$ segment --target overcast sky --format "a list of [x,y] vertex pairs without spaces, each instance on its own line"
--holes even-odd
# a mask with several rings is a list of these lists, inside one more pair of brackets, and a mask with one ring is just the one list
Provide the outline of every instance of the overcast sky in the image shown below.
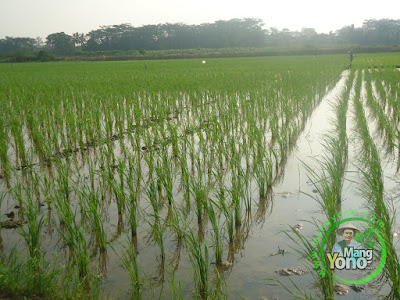
[[205,0],[201,1],[183,0],[107,0],[0,0],[0,39],[6,36],[21,37],[40,37],[44,38],[51,33],[62,32],[69,34],[76,32],[85,33],[98,28],[102,25],[114,25],[124,23],[129,23],[136,27],[151,24],[182,22],[188,24],[212,23],[217,20],[225,20],[249,17],[262,19],[267,27],[288,28],[292,30],[300,30],[304,27],[315,28],[319,33],[324,32],[334,31],[344,26],[353,24],[357,27],[361,26],[363,21],[367,19],[379,19],[383,18],[400,19],[400,0],[382,0],[378,1],[362,0],[299,0],[295,1],[291,0]]

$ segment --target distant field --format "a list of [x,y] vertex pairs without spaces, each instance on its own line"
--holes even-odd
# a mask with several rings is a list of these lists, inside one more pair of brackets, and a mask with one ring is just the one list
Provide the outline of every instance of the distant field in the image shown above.
[[[203,299],[233,294],[224,284],[244,251],[249,219],[264,222],[266,217],[259,208],[271,194],[275,184],[284,177],[285,164],[310,116],[323,97],[338,81],[350,62],[346,55],[319,55],[315,56],[288,56],[253,58],[225,58],[197,59],[103,62],[60,62],[13,64],[0,64],[0,191],[2,228],[0,234],[0,295],[67,298],[82,297],[92,298],[117,297],[150,298],[156,293],[168,298],[189,297],[196,294]],[[385,83],[384,87],[376,86],[383,99],[388,94],[387,110],[381,109],[373,101],[365,103],[376,109],[376,118],[382,123],[383,133],[393,149],[399,149],[398,87],[400,54],[370,55],[356,54],[350,77],[360,92],[362,71],[368,84],[380,77]],[[351,82],[342,95],[349,98]],[[237,291],[244,295],[252,289],[243,288]],[[257,253],[265,254],[261,248]]]

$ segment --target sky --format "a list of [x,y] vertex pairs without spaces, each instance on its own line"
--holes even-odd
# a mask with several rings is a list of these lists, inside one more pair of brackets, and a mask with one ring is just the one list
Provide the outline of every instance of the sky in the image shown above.
[[204,0],[200,1],[184,0],[109,0],[0,0],[0,39],[7,36],[16,37],[40,37],[44,39],[50,34],[60,32],[71,34],[76,32],[85,33],[97,29],[103,25],[113,25],[128,23],[136,27],[144,25],[166,23],[180,23],[191,24],[212,23],[218,20],[228,20],[234,18],[258,18],[263,20],[265,28],[274,27],[281,29],[286,28],[300,31],[303,27],[314,28],[319,33],[328,33],[352,24],[357,27],[362,26],[363,21],[369,19],[400,19],[400,0],[361,1],[357,0],[273,0]]

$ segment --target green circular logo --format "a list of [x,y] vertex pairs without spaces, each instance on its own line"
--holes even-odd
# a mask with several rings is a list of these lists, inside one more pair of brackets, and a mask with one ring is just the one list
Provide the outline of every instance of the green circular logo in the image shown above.
[[[321,261],[321,265],[327,274],[337,281],[341,281],[350,284],[362,284],[368,282],[372,280],[378,276],[382,270],[385,264],[387,256],[387,252],[385,243],[383,238],[379,232],[378,228],[372,221],[357,217],[350,217],[352,218],[347,218],[339,221],[330,226],[323,236],[320,247],[319,252],[319,257]],[[380,263],[374,272],[367,277],[363,279],[359,280],[348,280],[340,277],[334,274],[332,275],[329,271],[325,263],[324,256],[324,247],[326,240],[330,233],[343,223],[347,222],[350,221],[358,221],[367,223],[371,225],[370,228],[376,235],[379,239],[382,251]]]

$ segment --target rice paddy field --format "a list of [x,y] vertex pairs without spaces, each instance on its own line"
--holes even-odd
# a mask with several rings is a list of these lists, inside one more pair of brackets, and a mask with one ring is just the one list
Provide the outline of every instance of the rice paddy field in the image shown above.
[[[97,299],[335,299],[400,299],[399,229],[397,215],[400,196],[399,157],[400,131],[400,53],[388,54],[356,54],[350,68],[348,55],[292,56],[229,59],[148,61],[0,64],[0,296],[8,298]],[[355,289],[340,290],[332,275],[321,277],[315,264],[313,239],[317,237],[323,223],[336,215],[362,211],[382,222],[380,245],[385,244],[386,261],[379,276]],[[330,249],[338,238],[333,235],[327,238],[325,246]],[[374,247],[375,252],[383,256],[383,247]],[[361,274],[353,273],[349,277],[355,278]]]

